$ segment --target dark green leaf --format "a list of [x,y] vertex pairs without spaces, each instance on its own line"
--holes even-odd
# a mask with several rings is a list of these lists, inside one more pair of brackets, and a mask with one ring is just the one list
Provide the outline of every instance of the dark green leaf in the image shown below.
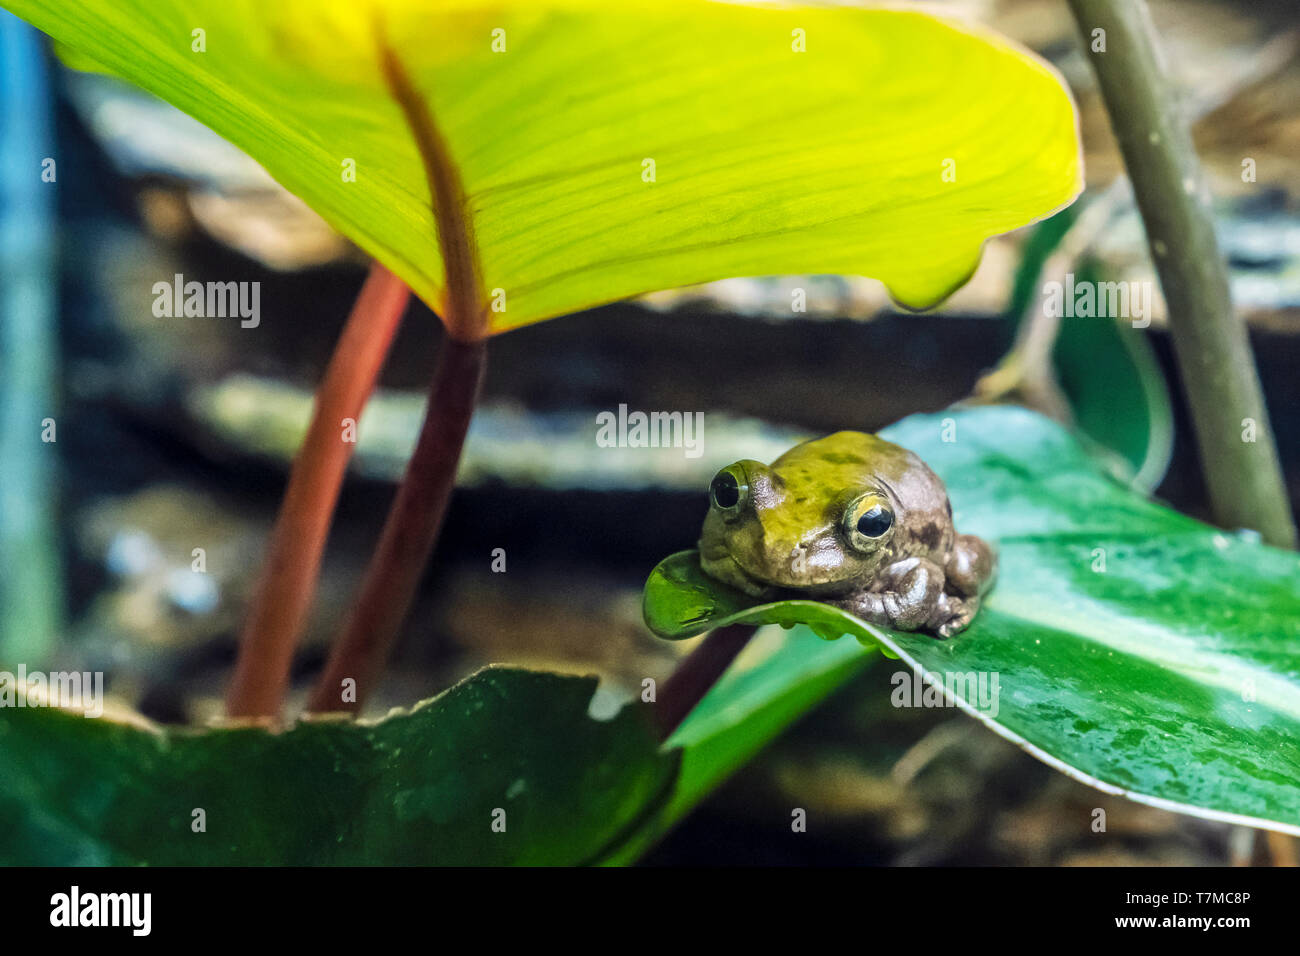
[[[1113,456],[1106,462],[1114,473],[1144,492],[1153,490],[1165,475],[1173,451],[1173,415],[1165,379],[1147,334],[1132,327],[1131,320],[1121,318],[1064,316],[1052,357],[1062,389],[1069,398],[1076,427]],[[1100,273],[1090,267],[1079,272],[1079,281],[1100,281]]]
[[[1132,327],[1130,318],[1062,315],[1051,359],[1056,377],[1073,413],[1073,425],[1093,443],[1092,449],[1113,473],[1145,493],[1154,489],[1165,475],[1172,454],[1173,415],[1164,375],[1146,333]],[[1064,276],[1043,271],[1085,208],[1076,203],[1035,226],[1026,241],[1006,314],[1012,326],[1028,321],[1035,311],[1044,308],[1043,279],[1065,283]],[[1098,282],[1104,278],[1096,266],[1085,261],[1079,265],[1076,282]]]
[[[676,773],[676,755],[662,752],[638,705],[605,722],[586,716],[596,680],[490,667],[426,703],[377,723],[312,722],[275,736],[259,729],[167,731],[47,709],[5,708],[0,718],[0,863],[49,865],[122,864],[202,865],[431,864],[447,865],[570,864],[596,860],[617,844],[666,798]],[[194,809],[205,810],[207,832],[192,832]],[[505,810],[505,832],[493,832],[493,813]]]

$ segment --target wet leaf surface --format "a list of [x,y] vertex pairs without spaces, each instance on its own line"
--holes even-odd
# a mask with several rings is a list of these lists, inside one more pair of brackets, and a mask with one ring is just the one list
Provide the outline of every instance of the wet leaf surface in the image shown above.
[[[758,747],[744,723],[717,718],[742,703],[752,709],[796,693],[805,673],[844,677],[854,672],[849,641],[817,641],[845,634],[919,668],[948,687],[966,711],[1045,761],[1096,786],[1166,808],[1300,833],[1300,556],[1202,525],[1138,495],[1102,473],[1067,432],[1040,416],[1014,408],[989,408],[907,419],[882,434],[920,454],[948,484],[958,529],[995,541],[1000,551],[999,580],[970,629],[947,641],[874,628],[832,607],[805,600],[760,604],[703,576],[694,552],[674,554],[654,570],[644,594],[647,622],[663,637],[682,638],[728,623],[806,625],[787,634],[761,663],[771,683],[756,702],[750,695],[753,676],[739,675],[716,686],[673,738],[686,746],[682,787],[696,780],[692,747],[717,754],[749,752]],[[701,794],[679,792],[669,809],[687,807]],[[947,418],[955,424],[955,442],[942,441]]]

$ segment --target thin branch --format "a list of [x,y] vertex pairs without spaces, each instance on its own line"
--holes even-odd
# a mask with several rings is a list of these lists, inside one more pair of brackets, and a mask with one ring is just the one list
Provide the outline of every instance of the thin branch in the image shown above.
[[486,363],[487,314],[472,223],[456,166],[438,129],[426,98],[418,91],[399,57],[386,41],[382,23],[376,26],[382,72],[391,94],[402,110],[425,168],[446,285],[441,316],[448,333],[439,354],[422,429],[363,582],[361,592],[309,702],[309,711],[357,711],[373,688],[408,613],[425,566],[437,540],[454,486],[463,443],[478,399]]
[[1216,520],[1227,528],[1254,528],[1272,545],[1295,547],[1296,531],[1245,323],[1232,309],[1226,267],[1218,246],[1206,190],[1188,126],[1162,64],[1145,0],[1069,0],[1084,44],[1088,50],[1135,193],[1168,308],[1170,331],[1200,450],[1201,459]]
[[712,631],[681,661],[660,690],[655,704],[654,719],[659,729],[661,740],[666,740],[698,704],[748,643],[756,629],[748,625],[732,625]]
[[481,282],[477,248],[467,204],[457,167],[435,122],[427,100],[418,91],[400,59],[384,38],[381,25],[378,40],[382,71],[390,92],[402,111],[421,157],[430,193],[430,200],[445,277],[444,304],[439,313],[451,337],[462,342],[474,342],[488,337],[487,314]]
[[233,717],[277,717],[280,709],[294,651],[314,595],[322,555],[346,468],[355,446],[344,438],[344,419],[358,420],[379,374],[409,299],[407,286],[381,266],[374,264],[346,323],[317,394],[313,416],[304,442],[293,464],[285,497],[271,536],[259,586],[244,625],[239,654],[227,695],[227,713]]
[[420,579],[439,534],[453,488],[464,439],[477,401],[486,361],[486,342],[462,343],[448,337],[442,345],[423,426],[364,580],[359,597],[339,638],[335,642],[324,672],[313,693],[308,708],[309,712],[358,711],[380,676],[385,661],[411,605]]

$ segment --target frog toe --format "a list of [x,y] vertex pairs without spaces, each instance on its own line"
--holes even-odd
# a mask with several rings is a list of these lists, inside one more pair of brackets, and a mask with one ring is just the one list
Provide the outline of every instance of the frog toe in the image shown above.
[[940,639],[945,639],[962,631],[970,624],[979,608],[979,598],[956,598],[945,594],[933,619],[934,625],[932,633]]

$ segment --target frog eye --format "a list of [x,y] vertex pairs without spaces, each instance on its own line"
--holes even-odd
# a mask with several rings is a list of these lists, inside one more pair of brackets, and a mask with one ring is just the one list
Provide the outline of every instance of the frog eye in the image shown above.
[[874,550],[878,545],[880,540],[890,531],[894,522],[894,513],[887,499],[880,494],[870,493],[855,500],[846,510],[844,517],[844,529],[846,537],[852,546],[859,550],[868,551]]
[[748,495],[749,489],[745,472],[737,465],[731,465],[718,472],[712,480],[710,486],[710,497],[712,505],[728,517],[738,514]]

